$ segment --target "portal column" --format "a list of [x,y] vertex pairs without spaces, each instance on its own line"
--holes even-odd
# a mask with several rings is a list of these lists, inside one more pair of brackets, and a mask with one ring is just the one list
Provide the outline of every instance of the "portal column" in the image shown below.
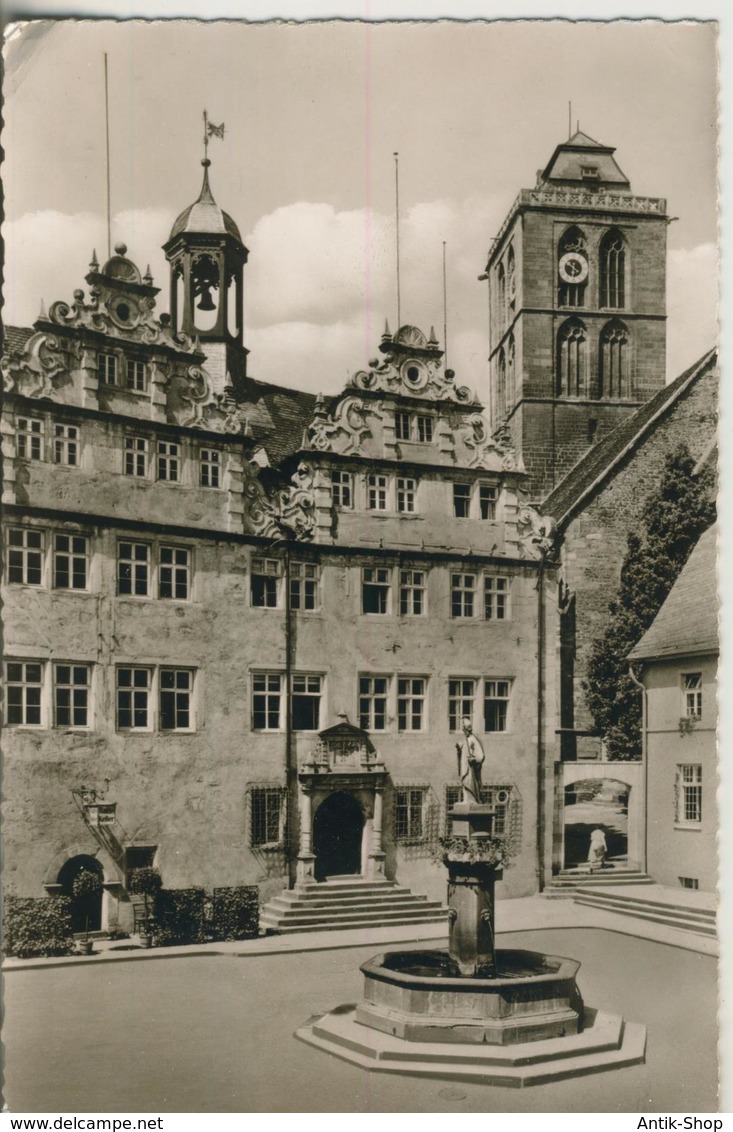
[[370,879],[375,880],[385,879],[385,861],[386,855],[382,849],[383,798],[383,791],[382,787],[376,787],[374,797],[374,809],[372,827],[372,844],[369,856],[369,863],[368,874]]
[[315,883],[314,873],[315,857],[312,851],[312,819],[313,815],[312,798],[312,786],[308,783],[300,783],[300,822],[299,851],[297,861],[296,881],[297,885]]

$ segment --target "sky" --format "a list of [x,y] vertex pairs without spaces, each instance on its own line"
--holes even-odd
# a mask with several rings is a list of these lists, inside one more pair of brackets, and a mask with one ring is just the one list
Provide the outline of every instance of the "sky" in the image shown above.
[[658,22],[575,23],[549,21],[269,24],[113,21],[30,24],[13,34],[6,48],[5,207],[6,274],[4,322],[30,326],[43,302],[69,298],[83,282],[94,247],[102,259],[106,250],[104,52],[108,54],[113,244],[122,240],[141,269],[149,264],[160,291],[158,310],[168,310],[168,269],[161,249],[176,215],[197,197],[201,179],[202,110],[226,126],[225,139],[210,142],[211,182],[216,201],[235,218],[251,256],[245,272],[245,336],[252,377],[332,393],[375,355],[386,318],[396,329],[395,212],[395,151],[399,152],[401,320],[443,334],[442,254],[446,244],[448,362],[461,381],[486,396],[488,327],[486,285],[478,282],[492,238],[521,188],[528,188],[568,131],[568,102],[572,101],[572,124],[615,150],[636,194],[666,197],[672,222],[668,230],[668,378],[690,365],[715,342],[717,327],[717,72],[715,24]]

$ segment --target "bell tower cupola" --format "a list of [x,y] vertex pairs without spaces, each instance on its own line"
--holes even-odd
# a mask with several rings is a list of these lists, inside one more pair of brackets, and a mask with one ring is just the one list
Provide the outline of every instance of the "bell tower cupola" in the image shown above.
[[247,351],[243,343],[243,272],[248,256],[236,223],[214,200],[209,181],[208,141],[210,136],[223,137],[224,126],[212,126],[204,112],[204,139],[203,180],[198,199],[178,216],[163,249],[170,266],[170,311],[173,330],[198,338],[207,359],[206,366],[219,393],[229,384],[235,386],[246,377]]

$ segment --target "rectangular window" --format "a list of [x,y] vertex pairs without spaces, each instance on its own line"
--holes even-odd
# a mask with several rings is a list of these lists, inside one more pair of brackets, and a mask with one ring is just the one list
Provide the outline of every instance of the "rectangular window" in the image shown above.
[[417,438],[419,442],[427,443],[432,442],[433,436],[433,419],[429,416],[421,414],[416,414]]
[[98,378],[99,382],[110,385],[117,385],[117,359],[116,355],[105,353],[99,353],[98,358]]
[[475,606],[476,574],[451,574],[451,615],[455,618],[469,618],[474,616]]
[[200,484],[202,487],[217,488],[221,487],[221,469],[222,463],[220,451],[214,449],[202,448],[200,455]]
[[279,596],[281,567],[279,560],[266,558],[252,558],[251,588],[251,603],[254,607],[277,608],[279,604]]
[[507,730],[507,716],[511,682],[507,680],[485,679],[484,684],[484,731],[489,732],[503,732]]
[[294,730],[311,731],[317,731],[320,726],[320,712],[322,688],[322,677],[318,675],[292,675],[292,726]]
[[87,586],[88,560],[88,538],[81,536],[56,533],[54,537],[53,580],[53,586],[57,589],[85,590]]
[[682,673],[682,680],[684,701],[683,702],[684,714],[686,718],[700,720],[702,713],[702,672]]
[[79,429],[75,426],[70,426],[59,424],[54,424],[54,463],[72,466],[77,466],[79,462]]
[[126,385],[127,389],[139,392],[145,392],[147,387],[146,372],[146,368],[144,362],[127,358],[126,365]]
[[192,706],[193,672],[187,669],[160,669],[160,729],[164,731],[188,731],[193,729]]
[[367,505],[369,510],[383,511],[387,511],[387,501],[388,479],[387,475],[375,474],[370,474],[367,478]]
[[421,570],[403,569],[400,573],[400,616],[415,616],[424,614],[426,605],[425,598],[426,594],[425,585],[425,572]]
[[395,840],[401,842],[418,841],[425,838],[425,814],[427,795],[427,787],[409,787],[397,789],[395,800]]
[[88,723],[90,674],[89,665],[54,664],[54,725],[60,728],[86,728]]
[[470,509],[471,485],[464,483],[453,483],[453,499],[454,517],[465,518],[469,517]]
[[43,421],[36,418],[18,418],[16,424],[17,454],[19,458],[39,461],[43,460],[44,432]]
[[146,477],[148,462],[148,440],[138,436],[125,436],[125,461],[124,468],[125,474],[142,478]]
[[687,825],[700,825],[702,820],[702,766],[698,764],[682,764],[677,766],[677,823]]
[[367,614],[387,614],[389,610],[390,576],[390,568],[373,568],[362,568],[362,613]]
[[41,705],[43,665],[37,662],[8,661],[6,667],[7,724],[41,727]]
[[387,710],[390,676],[360,676],[359,681],[359,726],[366,731],[383,731],[387,729]]
[[403,732],[419,732],[424,730],[425,714],[425,700],[427,680],[425,677],[398,677],[398,697],[397,701],[398,715],[398,731]]
[[117,672],[117,728],[121,730],[148,730],[150,723],[149,713],[151,682],[151,670],[147,668],[131,667],[118,667]]
[[494,485],[479,484],[479,496],[480,518],[483,520],[496,520],[498,493],[498,487]]
[[158,579],[158,598],[181,600],[188,600],[190,592],[190,551],[184,548],[161,545],[160,552]]
[[699,882],[698,878],[686,877],[679,877],[681,887],[692,890],[699,890]]
[[168,482],[179,482],[180,476],[180,448],[178,444],[173,442],[157,441],[157,480]]
[[311,611],[318,608],[318,569],[317,564],[292,562],[290,573],[290,604],[292,609],[302,611]]
[[150,566],[150,546],[146,543],[124,541],[119,543],[118,550],[118,594],[122,595],[143,596],[148,596],[149,592]]
[[276,731],[280,729],[281,723],[281,709],[283,676],[279,673],[255,673],[252,677],[252,726],[255,731]]
[[417,486],[415,478],[397,477],[397,510],[402,513],[414,513],[416,509],[415,503]]
[[352,473],[345,471],[334,470],[331,474],[332,486],[333,506],[350,510],[353,506],[353,492]]
[[10,528],[8,532],[8,582],[38,586],[42,585],[43,575],[44,535],[42,531],[28,528]]
[[409,412],[399,411],[395,411],[395,436],[397,440],[410,440],[410,433],[411,420]]
[[484,576],[484,615],[486,620],[506,620],[510,618],[510,579],[506,577],[490,576]]
[[449,731],[454,732],[460,732],[462,719],[466,718],[473,722],[474,718],[475,704],[476,682],[474,678],[454,678],[449,680]]
[[275,848],[282,844],[284,837],[284,831],[286,807],[286,792],[281,786],[273,787],[252,787],[249,792],[250,808],[250,844],[252,848]]

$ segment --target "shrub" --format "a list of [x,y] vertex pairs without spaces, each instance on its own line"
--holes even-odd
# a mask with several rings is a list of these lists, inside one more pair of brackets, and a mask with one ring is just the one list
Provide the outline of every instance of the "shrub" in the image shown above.
[[212,936],[215,941],[234,940],[255,937],[259,934],[259,889],[255,886],[238,886],[240,887],[216,888],[213,892]]
[[205,917],[205,891],[200,888],[171,890],[162,889],[156,896],[154,914],[155,924],[154,929],[156,946],[170,946],[206,942]]
[[66,897],[27,898],[7,895],[4,905],[4,943],[6,955],[22,958],[66,956],[72,953],[71,900]]
[[130,870],[128,877],[128,891],[132,894],[148,896],[154,896],[162,887],[162,879],[158,870],[152,867],[143,867]]

